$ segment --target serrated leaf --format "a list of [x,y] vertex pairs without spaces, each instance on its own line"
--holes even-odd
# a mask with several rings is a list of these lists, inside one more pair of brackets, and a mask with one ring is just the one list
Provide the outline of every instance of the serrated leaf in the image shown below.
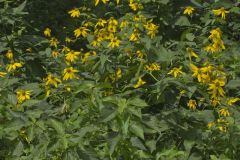
[[17,100],[16,95],[10,95],[9,93],[8,98],[8,102],[13,105],[16,105],[17,104]]
[[54,128],[59,135],[64,135],[65,134],[65,130],[63,124],[53,119],[51,119],[50,121],[49,119],[50,125],[50,126]]
[[127,103],[129,104],[127,105],[137,106],[135,107],[140,107],[140,108],[148,106],[146,102],[143,100],[137,97],[135,98],[128,99]]
[[130,131],[137,136],[144,140],[144,131],[142,125],[137,123],[132,123],[130,126]]
[[121,138],[120,134],[119,136],[118,134],[117,136],[111,139],[110,144],[110,150],[109,151],[110,155],[112,155],[117,145]]
[[146,151],[147,149],[146,148],[139,138],[135,137],[132,137],[130,140],[133,146],[134,146],[142,150]]
[[23,106],[30,107],[35,105],[41,102],[40,100],[33,100],[31,99],[26,101],[20,106]]

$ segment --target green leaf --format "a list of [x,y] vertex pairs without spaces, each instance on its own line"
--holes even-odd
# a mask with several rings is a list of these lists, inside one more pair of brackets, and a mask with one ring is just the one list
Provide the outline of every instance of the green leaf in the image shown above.
[[121,121],[122,126],[121,126],[123,134],[124,135],[128,135],[129,124],[130,118],[129,116],[125,121]]
[[26,2],[28,1],[25,1],[17,7],[15,8],[13,8],[13,13],[16,14],[22,14],[25,12],[22,12],[26,5]]
[[192,116],[198,120],[202,121],[206,123],[207,123],[214,120],[215,118],[213,110],[206,110],[208,109],[204,110],[200,112],[195,112],[191,113]]
[[8,98],[8,102],[13,105],[16,105],[17,104],[17,100],[16,95],[10,95],[9,93]]
[[2,84],[1,87],[7,87],[12,85],[20,81],[19,80],[18,78],[14,78],[12,79],[5,79]]
[[100,67],[101,65],[100,69],[103,70],[104,68],[104,66],[107,61],[109,56],[107,55],[101,54],[100,57]]
[[157,141],[155,140],[148,140],[150,141],[146,141],[146,146],[149,148],[151,153],[156,150],[156,145]]
[[175,23],[175,25],[182,26],[190,26],[190,23],[187,17],[185,16],[181,16]]
[[131,123],[130,127],[130,131],[137,136],[144,140],[144,131],[142,125],[138,123]]
[[115,118],[118,112],[116,111],[113,111],[109,112],[111,113],[107,112],[102,113],[105,114],[100,118],[102,119],[101,122],[107,122]]
[[146,35],[145,37],[140,40],[145,44],[147,50],[149,50],[151,47],[151,41]]
[[192,3],[198,7],[202,7],[202,5],[198,2],[196,1],[198,0],[190,0]]
[[210,159],[213,160],[220,160],[214,155],[210,155]]
[[34,100],[31,99],[26,101],[20,106],[23,106],[30,107],[35,105],[41,102],[40,100],[36,100],[32,99]]
[[190,41],[193,41],[195,37],[194,34],[190,33],[187,33],[186,35],[186,39]]
[[13,155],[16,156],[21,156],[23,152],[24,147],[21,141],[19,141],[13,152]]
[[80,138],[83,138],[88,132],[92,132],[97,130],[97,128],[95,126],[91,125],[85,127],[82,127],[80,130],[80,131],[75,134]]
[[118,99],[118,112],[120,113],[124,113],[122,112],[126,109],[124,108],[127,108],[127,100],[122,98],[120,99]]
[[43,112],[43,111],[36,109],[34,110],[27,110],[25,113],[29,116],[27,117],[36,118],[40,118],[40,117]]
[[142,108],[148,106],[148,104],[143,100],[137,97],[129,99],[128,99],[127,103],[129,104],[127,105],[130,105]]
[[194,141],[186,140],[184,142],[184,146],[187,153],[190,154],[190,152],[192,148],[195,143]]
[[110,144],[110,150],[109,151],[110,155],[112,155],[117,145],[121,139],[121,137],[122,136],[119,135],[115,136],[115,137],[111,139]]
[[230,10],[231,13],[239,14],[240,16],[240,8],[238,7],[232,7]]
[[194,152],[194,153],[191,154],[188,159],[191,160],[202,160],[202,158],[200,154]]
[[170,0],[155,0],[153,1],[157,2],[161,4],[165,4],[164,5],[168,4]]
[[233,89],[237,89],[235,88],[240,87],[240,80],[230,80],[226,86],[226,88]]
[[133,146],[145,151],[147,150],[147,149],[139,138],[135,137],[132,137],[130,140]]
[[94,82],[92,81],[83,81],[80,85],[79,83],[77,87],[76,85],[76,91],[73,93],[77,94],[81,92],[83,92],[90,91],[94,86]]
[[64,127],[63,124],[53,119],[50,119],[49,122],[51,127],[53,127],[59,135],[64,135],[65,133]]
[[157,61],[161,62],[165,62],[170,63],[173,59],[175,55],[175,52],[173,52],[169,50],[168,51],[165,47],[161,46],[160,47],[158,50],[156,50]]

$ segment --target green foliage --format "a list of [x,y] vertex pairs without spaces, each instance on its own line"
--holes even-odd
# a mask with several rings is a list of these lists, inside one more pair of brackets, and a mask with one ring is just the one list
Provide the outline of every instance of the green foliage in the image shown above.
[[[100,159],[121,160],[135,159],[176,160],[182,159],[195,160],[206,159],[217,160],[238,159],[240,151],[240,129],[239,90],[240,46],[239,1],[233,0],[214,1],[194,0],[187,1],[167,0],[120,0],[118,5],[116,0],[105,1],[100,0],[98,4],[93,0],[66,1],[62,0],[45,1],[41,0],[28,1],[0,0],[0,94],[0,159],[39,160],[73,160],[77,159],[90,160]],[[198,68],[211,70],[204,76],[209,76],[211,80],[204,82],[197,79],[190,64],[194,64]],[[215,53],[208,53],[205,48],[216,41],[223,41],[225,49]],[[80,26],[88,30],[86,35],[76,36],[73,32]],[[225,20],[221,15],[214,14],[213,10],[222,7],[227,11]],[[210,86],[217,81],[219,85],[224,81],[224,85],[218,87],[214,91],[221,95],[215,96]],[[215,28],[220,28],[221,33],[220,37],[209,38]],[[67,70],[72,66],[76,71],[72,78],[66,78]],[[95,26],[100,18],[106,20],[108,27]],[[80,10],[80,16],[72,17],[70,11],[76,7]],[[92,45],[101,33],[105,34],[103,40],[99,40],[100,46]],[[183,14],[186,6],[192,6],[194,9],[192,14]],[[65,58],[72,50],[77,58],[72,61]],[[115,46],[110,46],[115,37],[121,42]],[[13,69],[8,67],[15,62],[22,66]],[[111,20],[119,23],[112,28],[108,29]],[[119,27],[123,19],[128,22],[127,27]],[[140,34],[139,38],[135,41],[130,38],[133,34]],[[219,104],[213,105],[213,98],[219,98]],[[6,56],[10,50],[13,54],[13,59]],[[50,42],[55,38],[59,41],[55,45]],[[135,11],[132,6],[134,1],[138,6]],[[47,28],[51,29],[49,37],[45,32]],[[151,33],[149,28],[153,28],[155,33]],[[190,49],[195,52],[198,56],[194,56]],[[116,26],[118,30],[111,32]],[[179,70],[177,74],[174,69]],[[224,93],[220,94],[222,88]],[[234,99],[237,101],[228,101]],[[69,43],[66,38],[70,39]]]

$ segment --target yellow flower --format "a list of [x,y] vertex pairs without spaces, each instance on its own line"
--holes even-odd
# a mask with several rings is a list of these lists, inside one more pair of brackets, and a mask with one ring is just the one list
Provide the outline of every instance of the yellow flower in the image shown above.
[[111,39],[109,45],[108,43],[108,47],[114,48],[119,47],[121,41],[116,37],[115,37]]
[[207,38],[214,40],[212,41],[217,40],[221,39],[222,32],[220,28],[215,28],[217,29],[212,29],[210,32],[210,36]]
[[168,72],[168,74],[172,74],[175,78],[183,74],[182,70],[182,66],[178,67],[180,68],[175,67]]
[[65,39],[66,44],[67,43],[71,43],[72,42],[71,38],[67,37]]
[[138,81],[134,86],[134,88],[138,88],[145,84],[147,82],[143,81],[140,77],[138,80]]
[[117,31],[117,26],[112,25],[108,25],[108,27],[107,27],[109,32],[114,33]]
[[77,38],[81,36],[84,37],[86,37],[88,34],[89,29],[88,29],[85,27],[80,27],[76,29],[75,28],[74,33],[75,37]]
[[55,38],[54,37],[49,40],[50,46],[55,47],[56,48],[59,43],[59,41]]
[[51,55],[52,53],[52,57],[57,58],[58,57],[60,53],[57,51],[52,51]]
[[47,37],[51,37],[51,29],[50,28],[46,28],[44,31],[44,35]]
[[226,11],[223,6],[222,8],[221,6],[221,8],[213,10],[212,10],[214,15],[219,16],[221,15],[221,18],[224,19],[226,18],[226,14],[230,13],[228,12],[230,11]]
[[13,58],[13,54],[12,50],[8,50],[6,54],[6,57],[10,60],[14,59]]
[[87,62],[87,61],[90,56],[90,52],[88,52],[84,54],[81,58],[81,59],[83,63]]
[[120,28],[122,29],[126,27],[128,25],[128,21],[126,20],[122,20],[120,24]]
[[156,63],[151,63],[153,64],[145,65],[144,68],[145,70],[150,71],[156,71],[160,70],[160,66]]
[[20,90],[16,92],[17,94],[17,98],[18,104],[20,104],[27,100],[29,100],[31,95],[31,91],[29,90]]
[[142,51],[138,50],[137,49],[136,55],[137,53],[137,58],[142,59],[143,59],[144,55],[144,53]]
[[210,44],[203,49],[207,52],[215,53],[216,51],[214,47]]
[[71,91],[71,87],[69,86],[65,86],[66,91],[70,92]]
[[63,75],[64,73],[63,80],[66,80],[70,79],[70,80],[75,78],[79,78],[78,77],[75,73],[80,72],[77,70],[73,69],[73,67],[68,67],[70,68],[65,68],[64,71]]
[[222,39],[221,40],[222,32],[220,28],[217,28],[210,31],[210,36],[208,38],[212,40],[212,42],[214,43],[210,44],[203,49],[207,52],[215,53],[216,52],[220,52],[225,49],[224,43]]
[[69,48],[65,46],[64,46],[61,51],[66,53],[71,51],[70,48]]
[[196,100],[192,100],[192,99],[188,101],[187,105],[191,110],[195,110],[197,105],[197,104]]
[[222,132],[226,132],[227,130],[226,126],[219,126],[218,129]]
[[209,122],[207,125],[207,126],[209,129],[213,127],[215,123],[213,122]]
[[192,14],[195,9],[193,7],[189,6],[185,7],[183,14],[192,15]]
[[116,72],[114,73],[116,74],[113,74],[109,77],[113,80],[111,81],[115,81],[121,78],[122,76],[122,72],[121,68],[118,68]]
[[224,92],[223,88],[225,84],[225,80],[223,78],[220,78],[216,79],[210,83],[208,89],[210,92],[209,92],[212,96],[214,98],[221,96],[224,96],[225,92]]
[[49,86],[45,85],[45,96],[48,97],[51,93],[51,88]]
[[11,72],[13,70],[14,72],[17,68],[21,68],[23,66],[22,62],[13,62],[11,63],[6,66],[6,70],[9,72]]
[[75,8],[71,10],[67,13],[70,14],[71,17],[76,18],[74,17],[79,17],[80,16],[80,12],[78,8]]
[[220,98],[218,97],[213,97],[211,100],[211,104],[213,107],[217,107],[215,106],[222,104],[220,102]]
[[95,48],[100,47],[101,43],[99,42],[102,42],[98,39],[96,39],[91,42],[91,46]]
[[0,72],[0,76],[1,78],[6,77],[4,76],[8,73],[4,72]]
[[32,52],[32,48],[27,48],[26,51],[30,53]]
[[149,30],[148,31],[147,35],[150,36],[151,39],[153,39],[156,35],[158,32],[158,28],[160,27],[152,23],[152,18],[150,21],[149,20],[145,26],[144,24],[145,29]]
[[227,104],[231,106],[232,105],[237,102],[240,101],[240,98],[230,98],[227,100]]
[[198,58],[198,57],[197,53],[194,52],[192,48],[188,48],[186,49],[190,56],[193,57]]
[[203,49],[207,52],[216,53],[223,51],[221,50],[225,50],[225,46],[223,41],[220,39],[216,40],[215,40],[213,44],[210,44]]
[[77,57],[81,54],[79,53],[81,52],[72,51],[68,52],[65,56],[65,60],[68,62],[73,62],[79,58]]
[[87,28],[88,27],[93,26],[93,23],[89,21],[87,21],[83,23],[83,26]]
[[134,42],[138,41],[140,37],[140,32],[139,34],[138,30],[134,29],[133,33],[130,35],[129,40],[129,41],[133,41]]
[[227,120],[223,118],[219,118],[218,120],[217,118],[217,123],[222,124],[228,125],[228,121]]
[[213,44],[212,45],[214,53],[215,52],[222,52],[220,51],[225,50],[225,46],[224,43],[220,38],[219,40],[215,40]]
[[[100,0],[96,0],[95,1],[95,6],[97,6],[98,5]],[[101,0],[105,5],[109,0]]]
[[90,51],[92,55],[92,56],[96,56],[97,54],[97,52],[95,51]]
[[202,82],[202,75],[201,71],[198,67],[193,64],[190,64],[191,69],[193,73],[193,75],[192,76],[197,78],[198,80],[198,82]]
[[111,17],[108,21],[108,25],[115,26],[119,25],[118,24],[118,21],[113,17]]
[[199,68],[193,64],[190,64],[191,70],[193,72],[192,76],[197,78],[198,80],[198,82],[208,83],[210,81],[210,77],[209,74],[211,71],[211,67],[207,66],[209,67],[205,67]]
[[136,22],[142,21],[146,20],[145,19],[144,15],[140,14],[138,14],[133,17],[133,21],[135,21],[136,25],[135,23],[135,27],[139,27],[139,24]]
[[137,11],[138,9],[142,9],[143,8],[142,4],[138,3],[139,2],[134,2],[134,0],[129,0],[129,6],[133,11]]
[[179,94],[181,96],[183,96],[186,92],[186,90],[181,90]]
[[226,117],[230,116],[230,113],[228,109],[223,108],[219,110],[219,115],[222,116]]
[[107,22],[106,20],[100,18],[99,20],[98,18],[98,21],[95,26],[95,28],[100,27],[104,27]]
[[49,73],[47,77],[43,80],[45,80],[45,85],[52,85],[57,88],[59,82],[60,84],[61,82],[61,80]]

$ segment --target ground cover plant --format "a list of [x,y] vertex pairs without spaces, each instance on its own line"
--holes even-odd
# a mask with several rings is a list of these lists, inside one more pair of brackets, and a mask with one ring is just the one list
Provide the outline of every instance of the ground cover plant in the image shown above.
[[56,0],[48,1],[42,0],[0,0],[0,159],[7,160],[95,160],[99,159],[108,160],[138,160],[142,159],[165,160],[237,160],[240,156],[240,90],[240,0],[234,0]]

